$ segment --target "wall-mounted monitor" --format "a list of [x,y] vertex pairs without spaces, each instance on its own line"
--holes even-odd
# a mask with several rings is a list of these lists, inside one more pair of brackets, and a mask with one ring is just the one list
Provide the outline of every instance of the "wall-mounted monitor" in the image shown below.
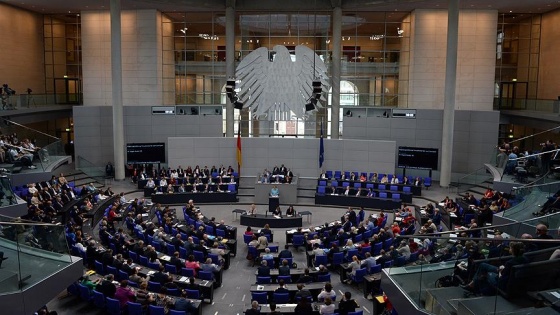
[[165,163],[165,143],[128,143],[127,146],[127,163],[131,164],[136,163]]
[[401,145],[398,149],[398,156],[397,167],[400,168],[423,169],[433,170],[437,170],[438,166],[438,149],[436,148],[403,147]]

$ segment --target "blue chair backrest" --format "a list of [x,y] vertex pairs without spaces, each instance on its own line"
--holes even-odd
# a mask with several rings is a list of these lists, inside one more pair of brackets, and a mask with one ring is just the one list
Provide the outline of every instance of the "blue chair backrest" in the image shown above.
[[340,179],[342,174],[341,171],[335,171],[334,174],[334,178],[339,179]]
[[386,190],[386,185],[384,184],[379,184],[378,187],[379,190]]
[[342,188],[343,186],[344,188],[349,186],[350,184],[350,182],[346,181],[345,180],[342,184]]
[[199,290],[196,290],[186,289],[187,297],[193,299],[200,299],[200,294]]
[[394,185],[390,185],[390,190],[393,191],[398,191],[398,186]]
[[383,242],[377,242],[379,243],[375,243],[373,246],[372,254],[375,256],[379,255],[381,250],[383,249]]
[[234,184],[228,184],[228,191],[232,193],[235,193],[236,191],[236,185]]
[[372,266],[370,270],[370,274],[374,274],[379,273],[382,271],[382,266],[379,264],[375,264],[377,265]]
[[257,276],[257,283],[260,284],[270,284],[271,282],[271,277],[267,276]]
[[344,255],[343,251],[338,253],[334,253],[332,259],[332,265],[337,266],[343,263]]
[[260,304],[267,304],[268,302],[268,293],[266,292],[253,292],[251,293],[252,297],[252,300],[256,301]]
[[108,314],[113,315],[120,315],[121,313],[120,303],[119,300],[107,297],[106,298],[106,309]]
[[326,182],[327,184],[326,180],[320,180],[319,182],[319,186],[326,186]]
[[143,315],[143,311],[141,303],[127,302],[127,307],[128,315]]
[[282,304],[287,303],[289,302],[290,294],[288,293],[275,293],[277,292],[273,293],[273,301],[278,304]]
[[407,186],[404,186],[403,188],[403,192],[406,193],[411,193],[411,187]]
[[95,290],[93,290],[93,301],[95,306],[102,309],[105,307],[105,298],[104,294]]
[[168,315],[187,315],[186,312],[187,311],[182,311],[174,310],[170,309]]
[[304,236],[302,235],[293,235],[292,240],[294,246],[300,246],[304,244]]
[[321,194],[324,195],[326,192],[326,187],[324,186],[318,186],[317,192],[319,193],[317,194]]
[[213,281],[213,272],[211,271],[199,271],[198,273],[198,277],[203,280]]
[[157,306],[151,305],[149,305],[149,314],[152,315],[165,315],[165,311],[164,307]]
[[379,198],[387,198],[387,193],[385,192],[380,192],[379,194]]
[[326,171],[325,176],[326,174],[326,177],[330,179],[331,178],[333,177],[333,172],[331,171]]
[[181,275],[187,277],[194,277],[194,270],[191,268],[182,268],[181,271]]
[[169,264],[165,264],[165,270],[170,273],[175,274],[177,274],[177,267],[174,265]]
[[374,188],[374,184],[372,183],[367,183],[366,186],[367,189],[373,189]]
[[329,274],[321,274],[317,276],[317,281],[320,282],[331,282],[331,275]]
[[252,235],[248,235],[244,234],[243,236],[244,242],[245,244],[249,244],[249,243],[252,239],[253,238]]
[[392,199],[399,200],[401,199],[401,195],[398,193],[393,193],[392,195]]

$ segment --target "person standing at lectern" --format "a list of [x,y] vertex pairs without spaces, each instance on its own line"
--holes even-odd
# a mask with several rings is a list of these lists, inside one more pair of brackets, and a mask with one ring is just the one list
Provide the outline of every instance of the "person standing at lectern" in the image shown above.
[[276,185],[271,189],[270,193],[270,197],[279,197],[279,191]]

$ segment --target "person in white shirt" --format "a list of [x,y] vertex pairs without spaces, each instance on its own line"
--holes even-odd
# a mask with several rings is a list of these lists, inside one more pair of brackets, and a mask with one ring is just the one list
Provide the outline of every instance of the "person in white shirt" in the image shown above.
[[155,183],[153,179],[151,178],[149,179],[148,180],[145,187],[148,188],[155,188]]
[[165,178],[162,178],[160,181],[160,187],[167,187],[168,184]]
[[346,186],[346,189],[344,193],[345,196],[349,196],[350,190],[350,186]]
[[392,179],[391,180],[391,184],[399,184],[399,181],[396,175],[393,175]]

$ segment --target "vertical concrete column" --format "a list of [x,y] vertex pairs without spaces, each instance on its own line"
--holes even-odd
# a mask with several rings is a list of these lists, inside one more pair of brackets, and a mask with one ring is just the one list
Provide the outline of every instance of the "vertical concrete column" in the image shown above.
[[113,128],[113,140],[115,180],[125,180],[124,136],[123,101],[122,92],[122,74],[121,29],[121,5],[120,0],[110,0],[110,7],[111,41],[111,60],[112,96]]
[[[233,6],[227,6],[226,9],[226,79],[228,79],[235,76],[235,10]],[[230,101],[226,99],[226,137],[234,137],[234,108]]]
[[459,0],[449,0],[448,11],[448,21],[446,59],[445,88],[444,99],[443,125],[442,136],[442,149],[440,175],[440,186],[445,187],[449,186],[451,179],[451,174],[453,146],[454,116],[455,106],[457,67],[457,63],[459,15]]
[[339,139],[340,135],[339,136],[340,102],[340,89],[341,67],[341,34],[342,10],[340,6],[338,6],[333,9],[333,37],[332,41],[333,45],[332,55],[331,78],[332,95],[331,112],[331,139]]

